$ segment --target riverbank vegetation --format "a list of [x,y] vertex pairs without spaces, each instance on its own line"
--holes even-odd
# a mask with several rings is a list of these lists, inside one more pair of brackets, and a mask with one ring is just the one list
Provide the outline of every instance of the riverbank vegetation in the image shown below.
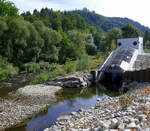
[[[52,9],[44,8],[39,11],[35,9],[32,13],[28,11],[23,13],[19,15],[19,9],[17,9],[13,3],[5,0],[0,0],[0,62],[1,60],[0,69],[0,81],[5,79],[14,74],[18,72],[39,72],[39,80],[42,81],[53,78],[59,75],[63,75],[68,73],[77,71],[88,70],[91,68],[96,68],[99,64],[103,62],[106,57],[110,52],[116,48],[115,44],[117,38],[127,37],[128,32],[130,32],[130,37],[135,37],[142,33],[140,30],[128,24],[120,28],[114,28],[104,31],[89,23],[86,20],[82,15],[75,11],[55,11]],[[83,13],[93,13],[88,10],[83,9]]]

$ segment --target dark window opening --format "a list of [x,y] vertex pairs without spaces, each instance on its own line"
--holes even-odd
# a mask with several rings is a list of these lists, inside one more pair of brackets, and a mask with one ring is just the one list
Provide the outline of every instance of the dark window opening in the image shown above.
[[137,44],[136,40],[135,42],[134,40],[133,45],[136,46]]
[[119,41],[118,46],[121,46],[123,44],[120,42]]

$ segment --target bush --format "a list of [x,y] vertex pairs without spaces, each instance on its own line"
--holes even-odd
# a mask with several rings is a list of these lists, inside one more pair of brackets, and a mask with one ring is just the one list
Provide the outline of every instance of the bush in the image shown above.
[[50,64],[49,62],[44,62],[42,61],[38,63],[30,62],[23,65],[25,71],[29,73],[41,72],[45,70],[46,71],[50,72],[56,69],[59,65],[55,63]]
[[56,68],[51,74],[50,72],[49,79],[57,78],[55,77],[59,76],[67,74],[66,73],[63,66],[59,66],[58,68],[57,66],[57,70]]
[[31,73],[41,72],[40,71],[40,65],[37,63],[32,62],[24,64],[24,68],[26,72]]
[[11,76],[12,76],[18,73],[19,69],[18,68],[13,66],[12,64],[8,63],[6,59],[1,57],[0,55],[0,81],[4,80]]
[[70,61],[72,60],[68,59],[65,64],[64,67],[66,73],[75,72],[76,71],[76,67],[77,65],[75,61]]
[[85,56],[83,57],[77,61],[77,71],[89,70],[92,65],[92,60],[89,56]]
[[49,79],[49,75],[46,73],[40,73],[39,76],[38,81],[41,82],[45,82]]

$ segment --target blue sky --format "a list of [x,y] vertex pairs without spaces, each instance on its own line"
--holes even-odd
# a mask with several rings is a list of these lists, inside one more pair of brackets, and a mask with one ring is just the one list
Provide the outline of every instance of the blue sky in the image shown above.
[[137,21],[146,26],[150,26],[149,7],[150,9],[150,0],[10,0],[15,3],[15,5],[20,9],[20,13],[21,12],[29,10],[31,11],[36,8],[37,9],[39,10],[44,7],[52,8],[55,10],[66,10],[81,9],[85,7],[91,10],[94,10],[99,14],[112,17],[112,16],[119,17],[127,17]]

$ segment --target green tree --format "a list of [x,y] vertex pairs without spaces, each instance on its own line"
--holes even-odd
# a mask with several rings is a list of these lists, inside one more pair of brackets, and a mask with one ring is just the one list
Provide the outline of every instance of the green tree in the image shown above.
[[72,30],[74,31],[70,31],[69,30],[68,35],[69,43],[70,41],[72,48],[71,46],[72,50],[71,54],[73,58],[74,59],[81,58],[85,53],[86,55],[86,49],[85,51],[86,47],[85,49],[86,43],[86,35],[84,33],[80,33],[79,31]]
[[10,21],[8,21],[9,30],[8,31],[6,34],[5,38],[7,38],[6,42],[5,40],[6,49],[7,51],[6,52],[8,56],[7,56],[10,60],[12,62],[18,65],[20,65],[22,62],[23,57],[24,59],[24,51],[27,46],[28,45],[27,40],[28,39],[30,35],[30,30],[29,32],[28,25],[29,23],[19,18],[15,19],[14,19]]
[[4,0],[0,0],[0,16],[17,16],[18,14],[18,9],[15,7],[14,3],[13,3],[9,1]]
[[137,37],[139,36],[139,32],[138,29],[130,24],[128,24],[123,27],[122,28],[122,34],[124,38],[128,38]]
[[0,20],[0,35],[1,37],[8,28],[7,23],[4,21]]
[[114,28],[110,30],[109,30],[107,34],[106,41],[106,45],[108,50],[114,50],[116,46],[116,43],[117,39],[122,37],[122,31],[118,28]]
[[96,45],[99,50],[100,50],[100,47],[102,43],[102,40],[105,38],[104,33],[100,32],[97,31],[94,35],[94,44]]
[[111,40],[115,40],[122,37],[122,31],[118,28],[114,28],[109,30],[107,36],[108,34],[108,39]]
[[145,30],[144,37],[144,44],[145,42],[150,40],[150,32],[146,31]]

